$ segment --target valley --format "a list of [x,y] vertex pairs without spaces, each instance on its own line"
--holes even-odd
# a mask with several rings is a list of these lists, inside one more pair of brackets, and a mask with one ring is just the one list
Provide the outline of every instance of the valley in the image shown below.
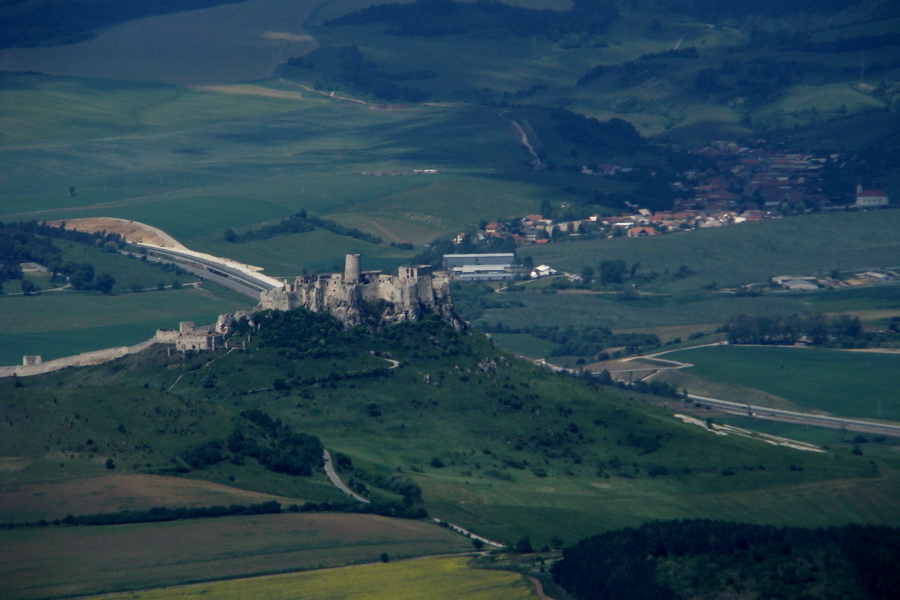
[[[665,0],[484,3],[434,0],[382,5],[360,0],[169,0],[157,2],[6,3],[0,13],[0,365],[17,365],[141,342],[184,321],[204,328],[223,314],[246,314],[208,350],[180,350],[166,342],[104,364],[0,379],[0,545],[0,596],[32,600],[74,597],[264,597],[443,598],[588,600],[552,566],[589,546],[583,539],[637,540],[712,521],[753,541],[729,566],[790,543],[795,561],[773,565],[772,598],[789,589],[822,598],[820,582],[861,590],[854,546],[829,563],[800,528],[840,528],[847,540],[877,538],[893,549],[898,523],[897,355],[900,306],[898,221],[897,8],[890,2],[705,3]],[[454,311],[408,319],[414,304],[394,303],[409,264],[444,269],[443,256],[509,252],[518,281],[449,281]],[[287,280],[294,302],[317,281],[350,281],[344,256],[362,256],[361,282],[378,287],[352,324],[301,309],[257,311],[257,292],[234,284],[232,266],[275,290]],[[731,566],[704,572],[694,554],[653,550],[621,567],[666,597],[701,598],[705,585],[763,593]],[[839,420],[835,428],[760,418],[715,407],[708,397],[760,412],[790,411]],[[839,424],[842,419],[876,422],[886,429],[863,431]],[[327,452],[334,473],[358,498],[336,487],[321,457]],[[879,206],[856,205],[858,186],[874,194]],[[638,587],[615,589],[619,597],[641,597]],[[171,246],[164,257],[138,242]],[[840,565],[817,575],[802,565]],[[203,264],[177,262],[186,252]]]

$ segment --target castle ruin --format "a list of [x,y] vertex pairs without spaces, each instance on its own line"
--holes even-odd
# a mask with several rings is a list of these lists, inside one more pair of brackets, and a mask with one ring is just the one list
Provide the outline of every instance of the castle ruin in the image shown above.
[[289,310],[300,307],[316,312],[329,312],[347,328],[363,323],[391,324],[407,321],[417,321],[429,314],[437,314],[459,330],[465,325],[454,312],[449,289],[449,272],[434,271],[427,265],[401,266],[396,276],[376,271],[360,271],[360,254],[348,254],[345,258],[344,273],[325,273],[299,276],[292,282],[285,281],[282,287],[261,292],[258,309]]

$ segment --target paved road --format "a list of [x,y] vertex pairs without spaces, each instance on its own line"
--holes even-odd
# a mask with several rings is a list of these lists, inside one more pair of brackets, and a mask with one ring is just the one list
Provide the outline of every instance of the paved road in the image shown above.
[[[731,414],[747,416],[760,419],[796,423],[814,426],[876,434],[895,436],[900,436],[900,425],[867,421],[842,417],[834,417],[772,408],[706,397],[692,394],[688,394],[688,399],[705,406],[709,406]],[[532,361],[537,365],[546,367],[557,372],[577,373],[575,369],[570,369],[551,364],[541,359]],[[657,357],[664,352],[643,357],[658,360],[664,360],[685,366],[691,365]],[[665,369],[668,367],[659,367],[657,371]],[[639,359],[643,356],[636,356],[632,359]],[[682,368],[681,366],[667,368]]]
[[719,409],[732,414],[738,414],[762,419],[783,421],[837,429],[843,428],[847,430],[895,436],[900,436],[900,425],[887,424],[840,417],[836,417],[791,411],[710,398],[698,395],[688,394],[688,398],[696,403]]
[[281,287],[282,282],[266,275],[251,267],[230,259],[210,255],[187,250],[167,248],[145,243],[138,243],[136,245],[176,263],[188,270],[196,274],[236,290],[241,293],[258,299],[261,291]]
[[323,450],[323,457],[324,467],[327,475],[333,484],[345,493],[351,496],[358,501],[368,504],[369,500],[352,491],[340,478],[334,469],[329,450]]

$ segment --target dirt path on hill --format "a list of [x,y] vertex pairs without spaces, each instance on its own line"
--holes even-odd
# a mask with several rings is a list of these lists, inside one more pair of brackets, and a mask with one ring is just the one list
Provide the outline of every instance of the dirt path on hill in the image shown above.
[[96,217],[92,218],[85,218],[48,221],[48,225],[57,226],[65,222],[66,229],[81,231],[92,233],[103,231],[120,234],[129,243],[141,242],[179,250],[188,250],[185,246],[163,231],[150,225],[130,220],[106,217]]
[[[536,162],[541,160],[535,149],[530,142],[527,134],[522,126],[517,121],[510,119],[506,119],[512,124],[518,135],[520,143],[523,145]],[[502,116],[508,111],[504,111],[500,114]]]
[[394,242],[399,243],[404,242],[399,237],[372,219],[369,219],[369,223],[376,228],[382,232]]
[[555,600],[555,599],[545,594],[541,582],[536,578],[532,576],[528,576],[529,581],[533,584],[534,588],[534,592],[537,597],[541,600]]

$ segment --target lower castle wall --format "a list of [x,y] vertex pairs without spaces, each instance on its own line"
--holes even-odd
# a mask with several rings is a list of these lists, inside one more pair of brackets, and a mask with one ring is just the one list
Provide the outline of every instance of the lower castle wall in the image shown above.
[[129,355],[138,353],[157,343],[158,339],[154,337],[144,342],[131,346],[117,347],[94,351],[43,362],[39,364],[26,366],[21,365],[0,367],[0,378],[5,377],[18,376],[22,377],[47,373],[70,367],[76,367],[98,365]]

